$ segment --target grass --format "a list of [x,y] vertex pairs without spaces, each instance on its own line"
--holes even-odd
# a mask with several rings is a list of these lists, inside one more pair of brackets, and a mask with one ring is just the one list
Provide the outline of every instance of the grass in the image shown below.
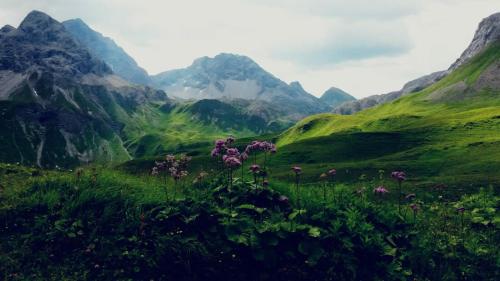
[[[398,212],[396,187],[387,180],[379,179],[390,191],[387,196],[374,195],[368,186],[375,184],[368,179],[346,184],[327,182],[311,184],[300,182],[298,190],[293,184],[272,180],[269,189],[236,178],[229,190],[224,173],[213,173],[201,183],[191,184],[192,178],[186,179],[173,198],[173,183],[156,177],[132,175],[103,167],[84,167],[80,177],[73,171],[46,171],[14,165],[1,165],[3,191],[0,195],[0,262],[0,277],[6,280],[288,280],[410,280],[494,280],[498,273],[498,252],[493,249],[498,242],[498,206],[500,199],[492,190],[484,189],[471,195],[451,197],[443,190],[416,192],[416,198],[403,201],[402,211]],[[404,193],[415,189],[410,182],[403,185]],[[409,207],[411,203],[418,204],[420,209],[416,214]],[[456,210],[459,206],[466,209],[462,217]]]
[[227,120],[216,120],[211,121],[200,118],[196,118],[193,112],[191,112],[191,104],[185,104],[183,105],[178,105],[167,111],[163,110],[158,106],[147,105],[142,108],[132,115],[132,120],[126,126],[123,133],[126,137],[125,146],[136,158],[149,157],[164,154],[168,152],[185,150],[194,145],[210,142],[214,139],[225,137],[232,135],[240,137],[254,136],[263,132],[258,130],[267,130],[263,127],[259,128],[251,128],[243,121],[235,123],[234,118],[243,118],[236,112],[231,112],[236,115],[226,116]]
[[471,86],[475,85],[479,76],[488,67],[500,60],[500,44],[495,44],[438,82],[420,92],[403,97],[394,101],[347,116],[332,114],[321,114],[308,117],[279,136],[277,143],[282,153],[272,162],[274,167],[284,175],[288,168],[288,163],[304,163],[306,178],[313,179],[330,167],[335,167],[350,175],[343,178],[347,180],[355,180],[364,174],[374,178],[379,170],[404,169],[416,180],[429,185],[445,182],[463,189],[471,185],[500,184],[500,176],[495,171],[500,169],[500,105],[500,92],[486,88],[475,90],[462,99],[456,99],[454,93],[447,93],[438,101],[428,98],[434,93],[462,81]]

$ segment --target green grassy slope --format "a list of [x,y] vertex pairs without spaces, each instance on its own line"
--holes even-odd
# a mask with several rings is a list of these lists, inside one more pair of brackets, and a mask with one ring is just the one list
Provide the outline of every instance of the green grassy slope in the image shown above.
[[392,102],[351,115],[320,114],[306,118],[282,134],[279,138],[278,144],[282,152],[275,161],[276,166],[285,173],[286,162],[305,163],[310,177],[314,177],[326,167],[335,166],[349,171],[349,177],[354,178],[363,173],[376,175],[378,169],[404,169],[422,180],[457,182],[479,181],[484,182],[499,181],[500,177],[496,173],[500,164],[500,92],[480,83],[481,78],[485,71],[500,61],[500,44],[494,44],[466,64],[436,83],[420,92],[404,97]]
[[186,150],[193,146],[206,145],[216,139],[232,135],[239,138],[258,135],[277,129],[269,127],[264,120],[252,115],[247,115],[237,108],[215,100],[204,100],[192,103],[186,103],[168,106],[168,105],[147,104],[132,114],[132,118],[127,122],[123,132],[126,140],[125,145],[134,157],[147,157],[163,155],[169,152]]

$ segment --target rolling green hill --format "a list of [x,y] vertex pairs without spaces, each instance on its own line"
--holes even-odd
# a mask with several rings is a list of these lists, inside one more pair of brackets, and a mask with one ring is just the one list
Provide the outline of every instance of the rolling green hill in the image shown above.
[[403,97],[392,102],[351,115],[321,114],[307,117],[279,136],[278,144],[281,149],[280,158],[275,159],[275,165],[279,166],[288,162],[307,163],[306,174],[311,178],[327,167],[334,166],[349,171],[349,177],[354,178],[363,173],[375,175],[379,169],[406,169],[415,178],[427,178],[432,181],[465,182],[474,181],[478,183],[496,181],[500,179],[496,172],[500,166],[500,92],[499,81],[500,73],[500,43],[495,43],[438,82],[419,92]]
[[161,155],[195,145],[211,143],[215,139],[231,135],[240,137],[253,136],[270,132],[275,132],[283,128],[278,124],[269,124],[263,119],[257,116],[246,113],[241,108],[216,100],[201,100],[193,102],[154,104],[148,104],[133,113],[131,120],[127,123],[123,131],[125,140],[124,144],[134,157],[148,157]]

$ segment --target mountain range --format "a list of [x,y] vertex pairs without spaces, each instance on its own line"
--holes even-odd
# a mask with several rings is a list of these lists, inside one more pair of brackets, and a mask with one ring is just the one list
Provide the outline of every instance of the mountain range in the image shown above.
[[80,19],[71,19],[62,23],[71,34],[94,54],[108,64],[115,74],[132,83],[147,85],[164,90],[170,97],[191,100],[215,99],[238,107],[242,103],[246,104],[244,114],[257,115],[269,122],[278,121],[287,126],[306,116],[316,113],[329,111],[331,106],[323,102],[303,89],[299,82],[286,83],[266,71],[249,57],[233,54],[222,53],[212,58],[204,57],[196,59],[191,66],[181,69],[170,70],[151,76],[136,63],[134,59],[130,56],[110,38],[104,36],[91,28]]
[[298,81],[287,84],[266,71],[250,58],[245,56],[222,53],[212,58],[204,57],[197,59],[187,68],[168,71],[158,74],[152,77],[154,85],[175,97],[186,99],[216,99],[230,102],[240,100],[250,101],[248,108],[249,112],[260,116],[268,120],[296,121],[311,114],[328,111],[328,107],[317,98],[304,90]]
[[[150,77],[129,55],[111,39],[93,30],[80,19],[69,20],[61,23],[41,11],[31,11],[17,28],[7,25],[0,29],[0,141],[0,160],[44,167],[71,166],[94,161],[119,161],[161,153],[178,147],[181,143],[198,142],[230,134],[247,136],[280,131],[307,115],[328,111],[329,107],[305,91],[298,82],[287,84],[264,70],[248,57],[229,54],[222,54],[212,58],[199,58],[190,67]],[[173,85],[182,83],[187,87],[185,93],[194,93],[198,91],[200,95],[189,96],[190,100],[172,99],[169,94],[157,88],[164,88],[174,97],[182,95]],[[165,82],[177,78],[173,83]]]
[[165,93],[148,87],[133,85],[115,75],[109,66],[76,41],[63,25],[42,12],[34,11],[27,15],[18,28],[3,27],[0,39],[0,84],[1,140],[0,159],[6,161],[17,161],[22,163],[43,166],[49,163],[67,166],[97,159],[125,160],[130,158],[129,153],[122,147],[121,131],[129,119],[132,110],[149,101],[164,101],[168,98]]
[[[211,57],[198,58],[186,68],[167,71],[151,76],[129,55],[111,39],[92,29],[80,19],[59,22],[42,12],[34,11],[27,15],[18,28],[7,25],[0,29],[0,161],[15,162],[43,167],[71,166],[94,161],[121,161],[137,157],[153,156],[174,150],[181,151],[187,145],[231,134],[243,137],[279,132],[299,122],[279,137],[280,144],[284,145],[341,132],[402,129],[411,124],[429,124],[422,121],[432,117],[438,119],[447,110],[437,111],[431,116],[432,110],[442,107],[461,108],[449,103],[465,103],[481,108],[486,100],[495,108],[497,99],[495,94],[499,88],[498,50],[500,14],[495,14],[482,21],[471,44],[448,70],[436,72],[406,83],[401,90],[358,100],[338,88],[331,87],[319,99],[305,91],[299,82],[286,83],[265,70],[248,56],[224,53]],[[332,112],[355,115],[346,118],[328,114]],[[359,114],[353,113],[376,105],[382,105]]]

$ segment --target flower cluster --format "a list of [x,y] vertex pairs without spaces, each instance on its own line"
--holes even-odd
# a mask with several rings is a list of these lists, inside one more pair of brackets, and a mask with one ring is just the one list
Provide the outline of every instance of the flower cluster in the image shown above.
[[211,152],[211,156],[215,158],[221,156],[224,151],[226,147],[226,141],[221,139],[215,141],[215,146],[213,150]]
[[264,152],[276,153],[277,151],[276,146],[273,144],[269,142],[265,141],[258,141],[254,140],[256,141],[252,141],[252,143],[246,146],[245,153],[248,154],[249,154],[253,152],[263,151]]
[[154,176],[162,174],[166,177],[169,174],[176,182],[182,178],[188,175],[187,167],[188,169],[188,164],[191,160],[191,157],[185,155],[181,155],[178,160],[174,155],[170,154],[166,156],[164,161],[156,161],[151,173]]
[[240,153],[237,148],[228,148],[227,147],[226,152],[222,157],[222,159],[224,163],[227,167],[234,168],[236,168],[242,165],[241,157]]
[[210,153],[213,158],[221,158],[225,166],[232,168],[236,168],[242,165],[242,162],[248,158],[248,154],[244,152],[245,153],[240,153],[237,148],[232,148],[231,145],[235,142],[235,138],[230,136],[226,139],[220,139],[215,141],[215,146]]

